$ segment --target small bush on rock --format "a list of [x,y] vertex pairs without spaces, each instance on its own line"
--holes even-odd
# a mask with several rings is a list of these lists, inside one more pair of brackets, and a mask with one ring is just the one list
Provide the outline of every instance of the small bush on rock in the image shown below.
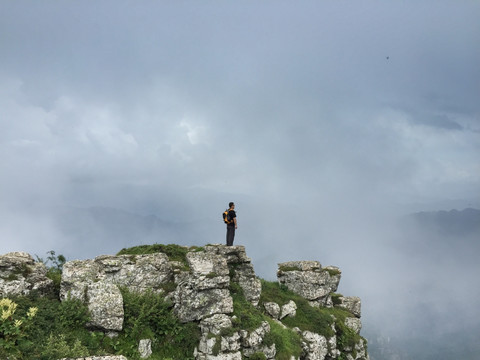
[[267,360],[267,359],[264,353],[259,352],[252,354],[249,358],[249,360]]
[[152,345],[152,351],[162,357],[159,358],[171,357],[178,359],[187,359],[192,356],[195,347],[198,343],[200,338],[200,331],[196,323],[190,323],[182,324],[172,311],[172,304],[163,297],[163,295],[150,292],[144,294],[132,293],[126,289],[122,289],[124,304],[125,317],[124,330],[120,336],[120,340],[125,344],[122,347],[122,353],[133,358],[138,357],[137,347],[140,339],[150,338],[155,339]]

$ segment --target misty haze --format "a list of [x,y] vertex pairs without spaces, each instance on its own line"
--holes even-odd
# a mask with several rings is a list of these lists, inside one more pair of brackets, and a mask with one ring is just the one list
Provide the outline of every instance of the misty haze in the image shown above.
[[274,282],[278,263],[293,260],[313,260],[342,269],[341,293],[361,297],[363,330],[371,360],[428,360],[478,359],[480,326],[480,108],[480,3],[447,1],[361,2],[279,2],[203,3],[102,1],[97,3],[0,1],[0,255],[18,250],[42,257],[51,249],[71,260],[92,258],[133,246],[156,243],[195,246],[225,243],[225,227],[220,214],[234,201],[239,222],[234,245],[244,245],[258,276]]

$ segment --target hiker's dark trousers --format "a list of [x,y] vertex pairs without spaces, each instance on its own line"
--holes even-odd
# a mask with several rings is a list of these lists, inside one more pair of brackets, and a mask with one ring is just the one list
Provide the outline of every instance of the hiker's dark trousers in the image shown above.
[[226,240],[226,245],[228,246],[232,246],[233,244],[235,233],[235,227],[234,225],[232,226],[227,225]]

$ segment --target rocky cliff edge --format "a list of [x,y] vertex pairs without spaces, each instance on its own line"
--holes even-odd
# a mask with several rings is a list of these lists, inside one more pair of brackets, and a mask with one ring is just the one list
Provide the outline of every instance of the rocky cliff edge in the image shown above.
[[[291,350],[290,359],[321,360],[339,359],[358,360],[368,359],[365,340],[359,335],[361,328],[361,300],[357,297],[346,297],[336,293],[341,277],[341,269],[333,266],[322,267],[318,261],[292,261],[278,264],[277,283],[269,283],[258,278],[243,246],[208,245],[204,247],[180,247],[183,257],[173,258],[162,252],[139,254],[106,255],[87,260],[77,260],[66,262],[63,267],[59,300],[78,299],[87,304],[91,317],[89,328],[115,336],[122,331],[124,322],[124,305],[121,289],[125,288],[132,292],[139,293],[150,291],[162,295],[171,302],[173,311],[181,322],[194,322],[198,324],[201,335],[192,355],[196,360],[232,360],[248,358],[261,358],[270,359],[285,358],[278,335],[279,331],[290,333],[297,341],[298,349]],[[44,264],[37,262],[27,253],[15,252],[0,256],[0,297],[27,295],[34,291],[42,295],[53,292],[53,282],[46,276],[47,270]],[[244,301],[251,306],[250,312],[258,313],[262,320],[256,328],[242,327],[242,321],[235,313],[235,301]],[[138,350],[144,359],[150,356],[152,339],[145,339],[140,341]]]

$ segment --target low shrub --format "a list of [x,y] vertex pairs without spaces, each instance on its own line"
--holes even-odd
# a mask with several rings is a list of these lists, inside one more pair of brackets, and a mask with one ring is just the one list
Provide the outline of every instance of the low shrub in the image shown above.
[[152,351],[161,358],[170,357],[177,359],[187,359],[192,357],[193,352],[200,339],[200,331],[196,323],[181,323],[172,311],[172,304],[163,297],[163,295],[150,292],[144,294],[132,293],[126,289],[122,289],[125,316],[124,329],[120,336],[121,340],[125,343],[122,347],[122,353],[133,358],[138,356],[137,348],[139,340],[147,338],[155,339],[152,345]]
[[249,360],[267,360],[267,359],[264,353],[260,352],[259,352],[252,354],[249,358]]

